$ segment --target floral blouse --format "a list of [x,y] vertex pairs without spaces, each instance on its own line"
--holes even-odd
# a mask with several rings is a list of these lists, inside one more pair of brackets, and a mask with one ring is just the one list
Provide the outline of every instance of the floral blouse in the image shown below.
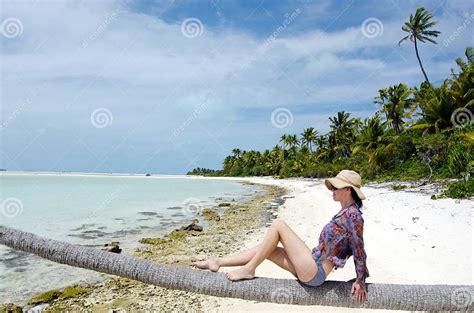
[[334,265],[335,269],[344,267],[348,258],[353,255],[357,279],[357,281],[365,283],[365,278],[370,276],[366,264],[366,253],[364,249],[363,232],[364,219],[362,217],[362,213],[356,203],[353,203],[333,217],[329,223],[324,226],[319,238],[319,245],[312,249],[312,255],[318,264],[326,259],[330,260]]

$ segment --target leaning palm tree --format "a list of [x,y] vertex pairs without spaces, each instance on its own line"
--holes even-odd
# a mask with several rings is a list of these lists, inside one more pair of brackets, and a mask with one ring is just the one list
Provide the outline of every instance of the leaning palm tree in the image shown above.
[[403,42],[408,39],[414,43],[416,54],[420,67],[425,78],[426,82],[430,83],[426,73],[424,69],[419,55],[417,43],[419,41],[423,43],[426,41],[436,44],[436,41],[431,38],[439,36],[440,32],[436,30],[428,30],[438,22],[429,20],[434,16],[423,7],[419,7],[416,11],[414,16],[410,14],[410,19],[402,26],[402,30],[410,34],[406,36],[399,41],[399,45]]
[[106,252],[101,250],[40,237],[31,233],[13,229],[0,225],[0,243],[17,250],[28,252],[58,263],[74,266],[123,277],[167,288],[187,291],[222,297],[228,297],[265,302],[293,304],[298,305],[317,305],[347,307],[358,307],[378,309],[409,310],[473,310],[472,296],[474,292],[474,285],[412,285],[390,284],[367,284],[368,292],[368,298],[362,305],[358,305],[350,295],[352,283],[339,281],[327,281],[319,287],[311,287],[303,285],[295,279],[285,279],[259,278],[237,282],[232,282],[227,279],[224,273],[215,273],[199,270],[156,263],[148,260]]

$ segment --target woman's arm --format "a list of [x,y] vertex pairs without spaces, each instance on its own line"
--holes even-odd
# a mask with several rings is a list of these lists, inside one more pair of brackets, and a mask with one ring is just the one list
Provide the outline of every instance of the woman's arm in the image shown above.
[[351,240],[350,242],[353,255],[356,273],[356,282],[360,283],[365,289],[365,281],[366,277],[369,277],[369,273],[368,269],[366,265],[366,260],[367,256],[364,247],[363,234],[364,222],[362,217],[359,213],[355,212],[351,212],[347,209],[346,214],[346,225],[347,229],[351,235]]

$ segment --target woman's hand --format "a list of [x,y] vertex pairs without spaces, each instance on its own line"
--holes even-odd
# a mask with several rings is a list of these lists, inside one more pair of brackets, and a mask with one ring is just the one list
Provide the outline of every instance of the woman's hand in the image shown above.
[[360,304],[362,304],[367,298],[367,292],[366,288],[365,283],[357,282],[357,281],[353,283],[351,291],[351,294],[355,294],[357,303]]

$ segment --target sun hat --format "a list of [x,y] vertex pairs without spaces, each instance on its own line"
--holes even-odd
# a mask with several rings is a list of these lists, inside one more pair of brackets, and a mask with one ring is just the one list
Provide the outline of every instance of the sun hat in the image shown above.
[[367,199],[360,189],[361,185],[361,176],[356,172],[352,170],[343,170],[338,173],[336,177],[327,179],[324,182],[329,191],[333,185],[336,188],[352,187],[356,192],[360,199],[362,200]]

